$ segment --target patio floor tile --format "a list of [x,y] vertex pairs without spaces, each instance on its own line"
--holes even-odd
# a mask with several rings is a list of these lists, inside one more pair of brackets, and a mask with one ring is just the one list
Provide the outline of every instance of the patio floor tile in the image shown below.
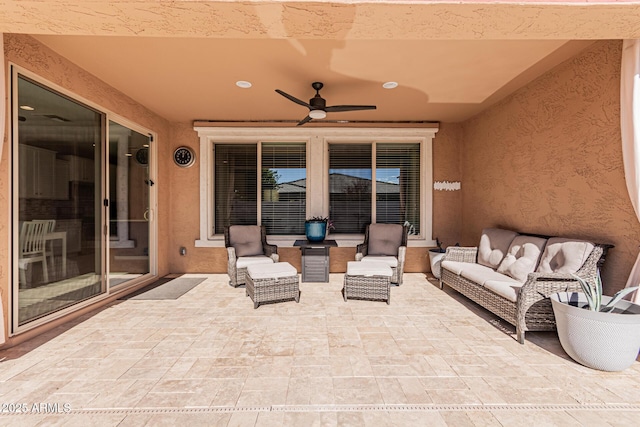
[[81,425],[114,426],[165,425],[278,426],[282,425],[457,426],[583,425],[614,426],[637,425],[640,403],[640,362],[621,373],[598,372],[574,363],[562,350],[555,332],[527,333],[526,345],[516,343],[514,328],[450,289],[440,290],[435,281],[417,273],[408,273],[401,287],[392,287],[391,303],[355,300],[344,301],[340,293],[343,275],[332,274],[329,283],[301,283],[302,300],[262,305],[256,310],[242,287],[230,288],[227,275],[186,275],[206,280],[176,300],[120,300],[0,354],[0,398],[3,402],[69,404],[70,413],[0,414],[1,425]]

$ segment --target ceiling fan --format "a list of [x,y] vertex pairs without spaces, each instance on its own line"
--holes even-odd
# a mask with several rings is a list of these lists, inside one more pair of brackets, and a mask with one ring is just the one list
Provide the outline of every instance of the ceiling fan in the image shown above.
[[309,104],[278,89],[274,90],[279,94],[292,101],[309,109],[309,114],[296,125],[299,126],[304,124],[314,119],[324,119],[329,112],[339,112],[363,110],[372,110],[376,109],[376,105],[346,105],[326,106],[326,100],[320,96],[319,92],[324,86],[322,82],[313,82],[311,86],[316,92],[315,96],[309,100]]

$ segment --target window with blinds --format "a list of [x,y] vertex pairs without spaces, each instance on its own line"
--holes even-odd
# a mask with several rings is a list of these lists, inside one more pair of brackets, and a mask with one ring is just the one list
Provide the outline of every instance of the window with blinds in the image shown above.
[[377,143],[376,148],[376,222],[381,223],[409,224],[409,234],[419,234],[420,230],[420,144],[387,144]]
[[298,144],[282,143],[262,143],[262,177],[261,224],[266,226],[267,234],[284,235],[299,235],[305,233],[306,197],[306,146],[303,142]]
[[330,216],[335,228],[331,233],[364,233],[365,226],[371,222],[372,204],[372,146],[367,144],[330,144],[329,149],[329,204]]
[[215,144],[214,148],[215,166],[214,172],[215,232],[221,234],[225,226],[234,225],[257,225],[257,144]]

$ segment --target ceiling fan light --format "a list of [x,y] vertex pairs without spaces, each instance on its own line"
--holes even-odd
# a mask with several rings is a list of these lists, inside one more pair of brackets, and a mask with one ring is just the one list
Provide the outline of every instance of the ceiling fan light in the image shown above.
[[308,115],[313,119],[324,119],[326,116],[326,112],[323,110],[311,110]]

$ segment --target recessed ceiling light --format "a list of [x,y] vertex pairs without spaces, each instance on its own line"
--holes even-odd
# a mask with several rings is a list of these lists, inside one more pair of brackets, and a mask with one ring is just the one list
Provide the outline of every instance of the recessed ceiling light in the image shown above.
[[236,85],[241,88],[248,88],[252,87],[252,83],[248,81],[242,81],[242,80],[236,82]]
[[398,87],[398,83],[393,81],[391,81],[383,83],[382,87],[386,89],[393,89]]
[[149,144],[143,144],[143,147],[148,148],[149,146]]
[[21,105],[19,108],[23,110],[30,111],[36,110],[35,109],[35,108],[28,105]]
[[131,153],[126,153],[125,155],[129,157],[132,157],[134,155]]

